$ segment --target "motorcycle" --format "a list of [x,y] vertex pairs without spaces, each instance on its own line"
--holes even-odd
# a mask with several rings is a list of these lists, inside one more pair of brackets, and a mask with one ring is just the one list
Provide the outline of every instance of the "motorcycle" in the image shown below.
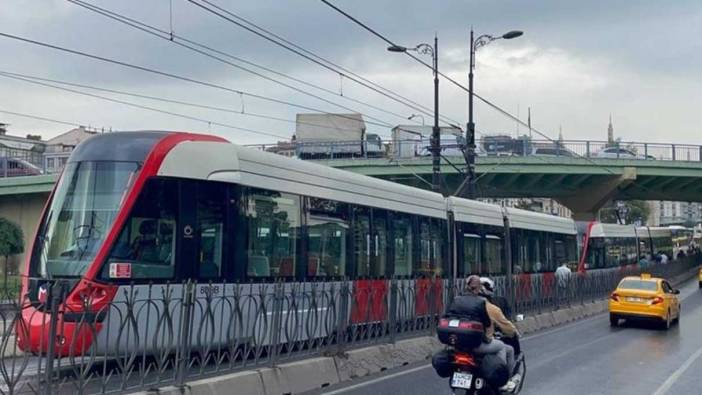
[[517,355],[515,359],[515,369],[512,375],[519,373],[521,378],[517,384],[516,388],[510,392],[502,391],[498,388],[494,388],[485,378],[481,376],[481,371],[480,367],[482,358],[465,352],[455,350],[452,354],[452,362],[453,372],[450,378],[450,387],[454,395],[511,395],[518,394],[522,389],[525,381],[526,373],[526,365],[524,353]]

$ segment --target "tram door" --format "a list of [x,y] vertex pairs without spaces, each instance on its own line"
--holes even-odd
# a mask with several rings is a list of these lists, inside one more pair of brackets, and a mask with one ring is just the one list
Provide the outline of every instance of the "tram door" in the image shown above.
[[351,316],[352,322],[357,323],[385,321],[387,317],[388,295],[389,285],[386,279],[388,270],[387,215],[386,210],[373,209],[362,207],[355,207],[353,215],[354,259],[354,277]]

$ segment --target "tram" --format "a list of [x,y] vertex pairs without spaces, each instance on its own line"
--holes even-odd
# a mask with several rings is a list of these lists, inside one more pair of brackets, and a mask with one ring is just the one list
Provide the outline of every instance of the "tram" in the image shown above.
[[[352,324],[386,319],[388,298],[371,295],[388,295],[388,279],[414,281],[415,314],[426,314],[427,306],[418,302],[431,287],[446,287],[441,280],[475,273],[500,277],[510,272],[527,276],[554,271],[561,262],[577,264],[577,230],[573,220],[451,197],[337,169],[239,146],[217,137],[182,132],[119,132],[94,136],[80,144],[71,155],[43,212],[22,279],[22,294],[26,299],[17,333],[19,346],[26,352],[43,353],[49,345],[47,324],[58,320],[58,355],[78,355],[90,352],[118,353],[137,347],[126,337],[110,338],[128,330],[138,334],[132,338],[156,339],[140,346],[144,352],[152,352],[175,336],[160,335],[165,322],[150,310],[156,295],[167,301],[159,314],[169,316],[168,326],[178,328],[181,321],[171,310],[186,303],[168,295],[183,293],[183,287],[194,286],[198,295],[232,295],[242,299],[240,284],[259,284],[246,292],[258,292],[269,284],[281,284],[285,293],[309,287],[349,285],[358,307],[344,313]],[[228,336],[226,321],[241,320],[239,331],[252,331],[249,322],[266,319],[265,309],[252,317],[241,311],[211,311],[210,304],[193,313],[192,344]],[[314,301],[298,311],[309,315],[320,309],[337,311],[339,300]],[[47,288],[58,280],[67,285],[57,300],[48,300]],[[330,330],[328,326],[304,335],[324,337]],[[265,335],[257,344],[275,341]],[[86,310],[92,322],[88,329],[85,324]],[[142,305],[135,306],[134,295],[139,295]],[[507,268],[508,254],[514,266]],[[297,316],[288,321],[303,321]]]
[[671,259],[675,258],[673,244],[673,233],[669,227],[637,227],[630,225],[607,224],[596,222],[584,223],[583,247],[578,267],[579,271],[613,268],[618,267],[632,267],[638,264],[642,259],[651,262],[655,256],[664,253]]

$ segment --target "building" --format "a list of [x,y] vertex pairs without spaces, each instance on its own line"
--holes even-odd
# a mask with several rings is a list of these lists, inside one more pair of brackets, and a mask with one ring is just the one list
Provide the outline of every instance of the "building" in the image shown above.
[[45,142],[45,147],[43,167],[46,173],[56,173],[61,171],[72,151],[79,143],[96,134],[98,132],[89,130],[81,126],[59,135]]
[[614,132],[612,121],[612,116],[611,113],[609,118],[608,133],[608,144],[611,145],[615,143]]
[[659,207],[659,225],[663,226],[670,225],[676,225],[691,226],[702,223],[702,203],[688,202],[661,201],[658,205]]

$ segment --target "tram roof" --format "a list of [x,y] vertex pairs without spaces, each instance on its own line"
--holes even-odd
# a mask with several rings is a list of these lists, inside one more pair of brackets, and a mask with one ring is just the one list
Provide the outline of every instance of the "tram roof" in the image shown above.
[[439,194],[326,166],[287,157],[237,145],[218,142],[187,141],[178,144],[165,156],[157,175],[227,182],[254,187],[258,187],[277,191],[321,198],[391,210],[445,219],[446,215],[444,198]]
[[[600,238],[609,237],[630,238],[634,238],[638,235],[635,227],[631,225],[626,225],[612,224],[600,223],[598,222],[593,224],[590,233],[590,237]],[[644,235],[643,231],[643,227],[639,234]]]
[[455,220],[460,222],[477,223],[498,226],[504,226],[502,207],[478,201],[452,197],[447,198],[448,209],[453,212]]
[[548,214],[513,208],[506,208],[510,221],[510,226],[514,228],[541,231],[566,234],[576,235],[577,233],[575,222],[571,219]]

